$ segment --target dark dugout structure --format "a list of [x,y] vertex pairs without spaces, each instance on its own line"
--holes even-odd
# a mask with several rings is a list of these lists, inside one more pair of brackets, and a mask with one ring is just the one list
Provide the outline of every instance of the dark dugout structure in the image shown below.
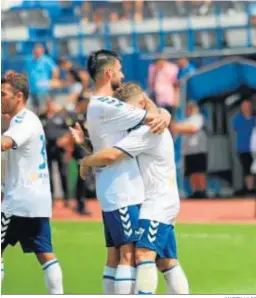
[[[181,103],[185,106],[186,102],[192,100],[197,102],[206,118],[206,130],[208,134],[208,175],[209,185],[211,189],[211,181],[216,180],[219,182],[212,188],[213,196],[217,195],[224,196],[232,196],[235,192],[243,187],[242,170],[235,149],[235,141],[236,137],[232,125],[233,118],[239,110],[239,105],[243,99],[252,99],[255,111],[256,111],[256,64],[254,61],[245,59],[239,57],[225,59],[212,65],[203,68],[194,74],[186,77],[182,84]],[[181,164],[185,165],[181,157]]]

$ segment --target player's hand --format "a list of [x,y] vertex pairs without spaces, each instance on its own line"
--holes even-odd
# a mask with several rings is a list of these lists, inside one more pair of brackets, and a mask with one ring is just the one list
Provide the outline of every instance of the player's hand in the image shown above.
[[79,123],[76,123],[75,126],[75,128],[69,127],[69,130],[73,139],[76,144],[81,145],[83,144],[85,140],[85,136],[83,131]]
[[149,127],[150,126],[152,133],[156,134],[160,134],[168,127],[169,123],[166,123],[166,119],[165,115],[159,114],[158,113],[152,120],[148,122]]
[[83,159],[80,164],[80,177],[84,180],[86,180],[88,178],[89,172],[90,167],[84,164],[83,161]]

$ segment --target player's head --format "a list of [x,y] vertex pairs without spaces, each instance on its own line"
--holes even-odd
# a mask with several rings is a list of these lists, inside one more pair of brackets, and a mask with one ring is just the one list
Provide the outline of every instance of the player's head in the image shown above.
[[45,49],[43,45],[41,44],[36,44],[33,49],[33,54],[36,59],[38,58],[45,53]]
[[124,77],[122,70],[121,60],[119,56],[115,52],[102,49],[98,51],[91,53],[88,58],[87,67],[89,73],[91,77],[96,83],[100,81],[105,84],[110,83],[113,90],[117,89],[121,84]]
[[10,72],[1,79],[1,104],[2,112],[3,114],[7,114],[14,115],[18,109],[19,110],[22,107],[24,107],[27,101],[29,93],[29,89],[27,77],[23,74],[14,72]]
[[128,83],[124,84],[115,91],[113,96],[116,98],[117,98],[122,101],[126,102],[139,108],[140,108],[144,109],[146,105],[146,95],[139,85],[138,85],[135,83]]

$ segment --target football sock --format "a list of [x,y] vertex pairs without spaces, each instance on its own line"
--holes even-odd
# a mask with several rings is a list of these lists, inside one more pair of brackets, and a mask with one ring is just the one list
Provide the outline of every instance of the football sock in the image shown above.
[[126,265],[118,265],[116,272],[115,281],[115,294],[134,294],[134,289],[136,274],[136,268]]
[[62,275],[62,271],[59,264],[57,258],[46,263],[42,266],[42,268],[44,271],[45,276],[45,280],[49,295],[50,294],[63,294],[63,286]]
[[103,293],[108,295],[116,293],[114,292],[115,278],[116,272],[116,268],[112,268],[107,266],[104,267],[103,278]]
[[135,294],[155,294],[157,288],[158,280],[158,274],[156,265],[154,261],[144,261],[137,264],[136,284],[135,289]]
[[179,264],[176,265],[170,268],[161,272],[163,272],[167,287],[167,294],[189,294],[189,288],[188,281],[184,272],[182,268]]

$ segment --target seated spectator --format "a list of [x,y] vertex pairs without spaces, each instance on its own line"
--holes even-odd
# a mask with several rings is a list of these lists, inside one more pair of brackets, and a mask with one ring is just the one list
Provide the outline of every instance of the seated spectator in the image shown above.
[[207,135],[204,128],[204,116],[200,113],[199,108],[196,103],[191,102],[187,106],[186,113],[188,118],[184,122],[171,123],[171,130],[175,136],[175,134],[179,134],[184,135],[183,143],[183,147],[182,151],[185,159],[185,176],[188,176],[191,186],[193,192],[190,198],[206,198],[207,180],[206,176],[207,168],[207,153],[208,149],[207,142]]
[[182,16],[187,15],[205,15],[209,12],[212,2],[211,0],[204,0],[200,1],[196,0],[189,1],[185,0],[177,0],[175,1],[178,13]]
[[163,58],[159,58],[155,63],[150,65],[149,68],[148,80],[149,86],[151,90],[152,95],[157,105],[167,109],[169,112],[173,113],[174,108],[178,106],[178,98],[176,90],[174,85],[177,80],[178,68],[176,64],[170,62]]
[[50,82],[52,79],[55,80],[59,78],[59,70],[52,58],[45,54],[45,50],[42,44],[36,44],[33,50],[33,59],[29,60],[26,66],[26,70],[28,77],[30,88],[32,103],[34,109],[36,113],[42,112],[45,107],[46,102],[50,99],[50,88],[51,90]]
[[[251,23],[254,28],[256,27],[256,2],[254,1],[250,1],[248,5],[249,5],[249,9],[250,17],[249,19]],[[255,47],[256,43],[256,37],[255,30],[253,30],[253,44]]]
[[196,70],[196,68],[191,64],[187,58],[183,57],[179,59],[177,63],[179,67],[178,80],[181,80],[186,76],[190,74],[193,74]]
[[[123,3],[124,15],[124,19],[128,19],[128,20],[133,18],[133,13],[134,15],[134,20],[139,21],[143,19],[143,13],[144,1],[136,1],[124,0]],[[132,6],[132,5],[134,5],[134,10]]]
[[207,0],[199,1],[197,0],[195,1],[196,0],[192,1],[193,9],[196,13],[197,14],[201,15],[205,15],[208,14],[211,6],[212,2],[211,0]]
[[246,98],[241,104],[240,111],[235,117],[233,121],[233,127],[236,133],[236,148],[243,171],[243,175],[245,186],[243,190],[237,193],[241,195],[246,194],[250,194],[254,193],[254,178],[251,172],[251,168],[253,160],[251,152],[250,144],[252,136],[252,134],[256,119],[256,117],[253,113],[253,109],[252,102]]

